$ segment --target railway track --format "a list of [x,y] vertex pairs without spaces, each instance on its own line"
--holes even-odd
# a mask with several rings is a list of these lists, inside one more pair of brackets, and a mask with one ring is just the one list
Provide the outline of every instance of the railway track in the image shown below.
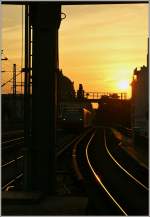
[[[2,142],[2,164],[1,168],[2,176],[2,190],[5,190],[12,189],[12,187],[13,183],[17,181],[18,182],[22,176],[23,160],[23,152],[24,142],[23,131],[21,130],[17,130],[19,131],[12,131],[4,134],[4,136]],[[9,138],[7,139],[7,141],[5,137]],[[19,136],[19,137],[16,136],[20,135]]]
[[89,199],[89,203],[88,214],[105,215],[148,215],[148,187],[134,176],[131,172],[124,168],[114,157],[111,153],[111,140],[109,140],[110,143],[108,145],[108,140],[106,138],[106,129],[97,129],[91,136],[88,141],[83,144],[81,149],[81,145],[76,148],[76,156],[77,174],[80,180],[85,183]]
[[23,145],[24,139],[23,135],[22,137],[15,138],[7,140],[2,142],[2,151],[10,150],[15,149],[13,148],[20,146],[18,145]]
[[24,157],[22,154],[21,156],[17,156],[13,159],[9,161],[8,162],[3,164],[1,169],[2,173],[2,190],[8,190],[11,185],[12,187],[12,183],[13,185],[17,180],[17,182],[19,181],[22,176],[23,178],[23,174],[22,170],[23,172]]
[[123,127],[124,126],[120,126],[116,127],[113,128],[115,128],[120,132],[124,134],[124,135],[128,137],[132,137],[133,131],[131,128]]
[[[16,180],[18,183],[19,181],[19,180],[23,178],[23,172],[24,158],[23,151],[21,156],[20,153],[18,157],[18,155],[13,155],[13,159],[11,156],[11,160],[7,161],[8,162],[4,161],[4,162],[2,165],[2,190],[6,190],[11,189],[10,186],[15,185]],[[66,139],[65,140],[61,145],[59,144],[57,145],[56,150],[57,150],[56,157],[57,159],[64,158],[64,153],[73,146],[74,143],[82,137],[82,135],[75,136],[72,135]],[[3,142],[3,147],[2,151],[8,153],[8,152],[13,150],[14,149],[19,145],[22,144],[23,147],[24,137],[20,137],[22,138],[17,138],[13,139]],[[60,144],[60,141],[59,142]]]
[[[78,193],[83,193],[88,196],[89,204],[88,203],[87,214],[90,215],[148,215],[148,186],[140,180],[134,175],[130,169],[124,167],[115,157],[113,152],[115,145],[116,140],[107,135],[111,134],[108,129],[104,128],[94,129],[90,130],[81,135],[79,135],[75,138],[66,143],[61,146],[61,149],[57,149],[57,175],[60,177],[65,177],[70,176],[70,173],[73,174],[75,169],[78,184],[80,189]],[[11,190],[11,186],[18,180],[22,179],[23,175],[22,171],[20,171],[20,174],[18,174],[6,183],[3,186],[3,190]],[[64,188],[67,194],[71,194],[72,189],[64,184]],[[127,158],[123,160],[127,163]],[[15,165],[14,161],[11,163]],[[9,165],[5,165],[6,168]],[[72,160],[72,165],[70,160]]]
[[75,162],[72,157],[74,152],[74,158],[76,154],[75,152],[76,148],[76,147],[81,145],[82,147],[83,142],[90,136],[93,131],[93,129],[92,128],[82,133],[77,137],[70,143],[63,149],[57,154],[57,181],[58,191],[58,195],[63,196],[82,196],[87,197],[84,186],[79,181],[77,178],[75,171]]
[[24,135],[24,130],[10,130],[12,131],[3,132],[2,130],[2,143],[5,142],[6,142],[13,139],[21,137],[25,136]]
[[145,164],[144,166],[140,160],[140,162],[136,160],[128,154],[125,150],[125,148],[122,148],[122,144],[122,143],[126,143],[123,146],[126,146],[130,148],[132,154],[134,154],[134,150],[132,150],[132,148],[133,144],[131,142],[131,148],[126,140],[117,140],[119,139],[114,136],[115,135],[112,129],[107,129],[105,138],[106,138],[105,144],[106,142],[107,146],[108,147],[106,147],[108,151],[107,151],[110,156],[111,157],[117,161],[124,171],[126,171],[126,170],[131,174],[134,179],[138,180],[139,183],[141,183],[141,185],[145,186],[146,189],[148,189],[148,168],[145,167]]

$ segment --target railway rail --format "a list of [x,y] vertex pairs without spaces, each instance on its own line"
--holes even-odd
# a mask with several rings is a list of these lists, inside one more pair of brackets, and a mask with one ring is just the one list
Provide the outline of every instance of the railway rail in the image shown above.
[[[135,174],[132,174],[132,170],[124,167],[115,157],[113,151],[115,144],[116,140],[111,138],[111,136],[108,137],[111,131],[106,128],[100,127],[102,128],[90,129],[82,134],[77,136],[69,142],[63,144],[59,150],[58,148],[56,156],[59,163],[57,170],[60,173],[68,173],[68,171],[63,171],[61,165],[62,167],[62,162],[66,161],[63,159],[68,159],[72,152],[72,161],[74,169],[78,178],[78,182],[86,189],[86,194],[88,195],[89,201],[87,212],[87,214],[98,215],[147,215],[148,211],[148,186],[136,177]],[[3,184],[3,190],[11,190],[11,186],[18,180],[22,179],[23,175],[23,171],[20,171],[20,174],[18,174],[10,180]],[[14,165],[18,164],[14,160],[2,166],[6,168],[11,164]],[[17,161],[23,160],[23,156],[20,156]],[[126,163],[128,160],[126,157],[124,160]],[[70,162],[66,162],[66,164],[70,164]]]
[[24,133],[24,130],[10,130],[12,131],[3,132],[2,130],[2,142],[7,142],[9,140],[21,137],[23,137]]
[[21,145],[23,145],[24,139],[23,135],[22,137],[20,137],[12,139],[7,140],[2,142],[2,151],[5,151],[9,149],[9,150],[14,148],[20,144]]
[[[115,135],[113,129],[107,129],[105,138],[106,139],[105,144],[107,144],[106,148],[107,152],[114,161],[115,162],[116,160],[116,164],[119,163],[118,165],[120,165],[125,172],[129,172],[129,174],[134,178],[132,179],[138,180],[137,182],[141,183],[141,185],[145,186],[145,189],[148,189],[148,169],[142,162],[139,158],[135,157],[135,154],[136,152],[133,147],[134,147],[132,140],[127,140],[123,138],[122,140],[118,139],[118,136]],[[130,150],[130,153],[133,155],[129,155],[127,151],[125,150],[126,148]]]
[[23,177],[23,164],[24,156],[22,155],[20,156],[19,156],[12,160],[8,162],[3,164],[2,167],[2,190],[7,190],[8,188],[22,177]]
[[[106,133],[105,134],[106,129],[101,128],[96,130],[89,139],[89,141],[81,145],[76,148],[76,160],[77,174],[80,180],[82,180],[85,184],[87,186],[89,198],[93,198],[91,200],[92,207],[88,209],[93,211],[89,214],[110,215],[148,215],[148,187],[139,180],[119,163],[114,157],[111,153],[111,144],[107,144]],[[123,160],[128,160],[127,158]],[[74,153],[73,156],[74,159]]]
[[[23,152],[22,155],[17,156],[17,155],[7,162],[3,163],[2,168],[2,190],[8,190],[10,186],[11,185],[15,183],[16,181],[18,182],[22,177],[23,179],[23,167],[24,161],[23,163],[24,157]],[[86,133],[82,134],[84,135],[81,134],[77,136],[78,135],[71,135],[69,139],[69,141],[66,141],[60,145],[59,143],[57,147],[56,148],[57,152],[56,154],[56,158],[60,158],[64,153],[65,152],[72,147],[74,143],[82,138]],[[17,138],[13,139],[3,142],[3,147],[2,151],[8,151],[13,149],[17,147],[18,144],[22,144],[23,147],[24,137],[19,137],[21,138]]]

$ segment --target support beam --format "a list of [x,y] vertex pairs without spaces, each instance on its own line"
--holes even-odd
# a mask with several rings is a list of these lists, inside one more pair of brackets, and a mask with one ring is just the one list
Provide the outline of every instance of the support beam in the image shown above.
[[56,179],[55,156],[55,148],[56,142],[55,138],[56,124],[56,107],[57,99],[56,72],[58,69],[58,31],[60,23],[61,17],[61,8],[60,4],[56,3],[44,2],[45,3],[40,2],[40,3],[30,5],[30,15],[33,32],[32,71],[32,138],[31,161],[31,189],[51,194],[55,192]]
[[[88,1],[84,0],[86,1],[81,0],[83,1],[78,0],[70,1],[66,0],[64,1],[60,1],[61,5],[89,5],[104,4],[138,4],[149,3],[149,1],[147,0],[133,0],[129,1],[125,0],[120,1],[118,0],[111,0],[113,1],[107,0],[103,1],[103,0],[92,1]],[[29,3],[29,1],[11,1],[3,0],[2,3],[2,4],[17,5],[25,5]]]
[[16,64],[13,64],[13,95],[16,95]]
[[25,145],[24,156],[24,189],[25,191],[29,191],[32,190],[31,178],[32,174],[31,167],[31,152],[32,148],[31,133],[32,129],[31,118],[31,106],[30,79],[30,60],[29,62],[30,54],[30,42],[29,38],[30,32],[29,13],[29,5],[25,5],[25,68],[23,69],[24,75],[25,73],[24,80],[24,141]]

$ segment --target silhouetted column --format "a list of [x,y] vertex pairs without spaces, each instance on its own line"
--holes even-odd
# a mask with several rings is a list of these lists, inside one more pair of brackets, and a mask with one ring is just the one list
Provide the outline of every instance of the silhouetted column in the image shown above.
[[13,64],[13,95],[16,95],[16,64]]
[[32,175],[31,180],[33,190],[37,190],[48,193],[54,193],[55,191],[56,178],[55,157],[55,148],[56,112],[57,95],[56,90],[56,72],[58,68],[58,31],[60,23],[61,15],[61,8],[59,3],[52,3],[48,2],[43,3],[34,3],[30,7],[31,20],[33,29],[33,48],[32,77],[32,127],[32,136],[31,165]]
[[25,68],[21,69],[24,73],[24,145],[25,143],[24,152],[24,190],[27,191],[31,190],[31,173],[32,175],[31,166],[31,150],[32,146],[31,141],[31,113],[30,94],[30,72],[29,67],[30,69],[29,57],[30,53],[29,52],[29,45],[30,47],[29,38],[29,5],[26,5],[25,8]]

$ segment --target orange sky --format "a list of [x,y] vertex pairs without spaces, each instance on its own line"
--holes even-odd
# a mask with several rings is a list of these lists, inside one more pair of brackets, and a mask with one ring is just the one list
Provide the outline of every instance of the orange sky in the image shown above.
[[[62,11],[67,15],[65,20],[62,20],[59,31],[59,56],[60,68],[62,68],[64,75],[68,76],[74,83],[77,90],[79,83],[82,83],[85,91],[95,91],[104,92],[102,91],[120,92],[119,86],[119,82],[124,80],[131,81],[134,68],[147,64],[146,63],[148,29],[148,4],[111,5],[112,5],[64,6],[62,7]],[[17,69],[20,70],[21,58],[21,47],[22,29],[21,25],[22,19],[22,6],[11,6],[1,5],[3,14],[2,19],[2,47],[4,50],[4,54],[10,59],[7,61],[3,61],[2,69],[10,71],[3,73],[3,80],[6,80],[12,76],[12,64],[17,63]],[[130,89],[128,89],[128,95],[130,95]]]

